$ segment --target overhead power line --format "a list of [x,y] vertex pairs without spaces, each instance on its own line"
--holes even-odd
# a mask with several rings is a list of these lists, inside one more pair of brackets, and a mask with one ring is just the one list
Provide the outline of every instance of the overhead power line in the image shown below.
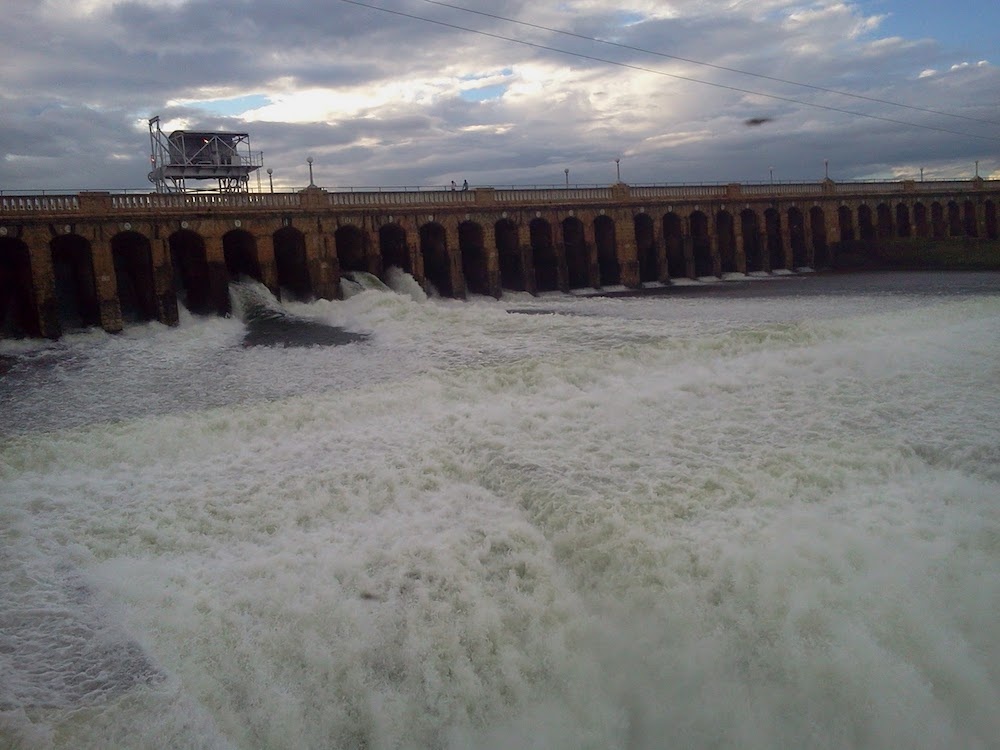
[[894,101],[825,87],[702,61],[612,41],[498,15],[463,7],[438,0],[422,0],[426,3],[548,32],[617,48],[641,53],[775,82],[872,102],[927,113],[991,125],[1000,126],[999,122]]
[[524,46],[615,66],[691,82],[740,93],[763,97],[809,107],[900,125],[982,140],[1000,142],[1000,137],[980,135],[941,127],[917,123],[797,99],[704,80],[651,68],[572,51],[467,27],[447,22],[374,5],[358,0],[341,0],[342,2],[393,15],[517,44]]

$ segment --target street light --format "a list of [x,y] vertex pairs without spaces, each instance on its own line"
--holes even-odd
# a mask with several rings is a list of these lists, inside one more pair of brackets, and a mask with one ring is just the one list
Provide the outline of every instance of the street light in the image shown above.
[[269,167],[266,171],[269,177],[270,192],[272,193],[274,192],[273,183],[273,169]]
[[569,186],[569,168],[565,168],[564,170],[565,176],[566,188],[570,187]]
[[828,169],[829,161],[828,159],[824,159],[825,179],[825,180],[829,180],[829,171]]
[[617,182],[621,184],[620,169],[620,157],[615,159],[616,166]]
[[307,156],[307,161],[309,168],[309,187],[315,187],[313,179],[313,171],[312,167],[313,161],[313,156]]
[[773,166],[769,167],[769,174],[770,184],[773,185]]

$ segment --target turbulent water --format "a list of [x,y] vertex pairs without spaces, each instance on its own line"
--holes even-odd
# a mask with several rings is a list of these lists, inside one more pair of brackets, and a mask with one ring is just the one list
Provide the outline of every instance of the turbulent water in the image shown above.
[[0,383],[0,747],[33,748],[997,748],[1000,721],[1000,274],[764,278],[629,298],[511,297],[460,302],[361,287],[345,301],[273,306],[268,316],[359,335],[342,346],[251,345],[252,320],[184,318],[176,329],[148,323],[114,336],[90,330],[52,342],[0,342],[7,370]]

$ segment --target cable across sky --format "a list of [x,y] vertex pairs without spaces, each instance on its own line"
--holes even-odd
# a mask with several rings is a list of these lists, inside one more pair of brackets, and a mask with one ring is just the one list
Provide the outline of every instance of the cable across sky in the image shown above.
[[[942,127],[918,123],[811,102],[791,97],[768,93],[672,73],[640,65],[618,61],[529,41],[374,5],[360,0],[340,0],[345,3],[384,13],[533,48],[637,71],[654,74],[744,94],[763,97],[807,107],[942,133],[1000,143],[1000,137],[976,134]],[[844,93],[806,84],[797,83],[732,69],[735,72],[803,86],[833,93]],[[940,114],[944,113],[856,95],[859,98]],[[465,9],[443,3],[436,4],[461,10]],[[601,42],[598,38],[581,37],[590,41]],[[709,66],[729,70],[720,66],[703,63]],[[994,124],[989,121],[975,120],[988,124]],[[511,20],[496,16],[490,16],[502,20]],[[559,32],[543,27],[536,27],[550,31]],[[579,36],[568,32],[564,32],[572,36]],[[662,53],[651,53],[669,57]],[[491,14],[479,13],[486,16]]]

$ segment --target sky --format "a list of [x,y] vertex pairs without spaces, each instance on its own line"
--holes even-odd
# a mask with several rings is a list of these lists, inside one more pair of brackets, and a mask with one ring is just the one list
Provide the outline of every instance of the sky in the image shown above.
[[[313,157],[314,183],[329,190],[370,187],[433,187],[466,180],[472,185],[549,185],[570,184],[636,184],[790,181],[920,178],[969,180],[975,173],[1000,179],[1000,4],[989,0],[558,0],[452,0],[447,4],[423,0],[290,0],[5,0],[0,47],[0,191],[151,190],[149,117],[158,116],[164,133],[176,129],[247,132],[251,150],[261,152],[277,190],[302,189],[309,181],[307,157]],[[269,190],[263,169],[251,181],[251,189]]]

